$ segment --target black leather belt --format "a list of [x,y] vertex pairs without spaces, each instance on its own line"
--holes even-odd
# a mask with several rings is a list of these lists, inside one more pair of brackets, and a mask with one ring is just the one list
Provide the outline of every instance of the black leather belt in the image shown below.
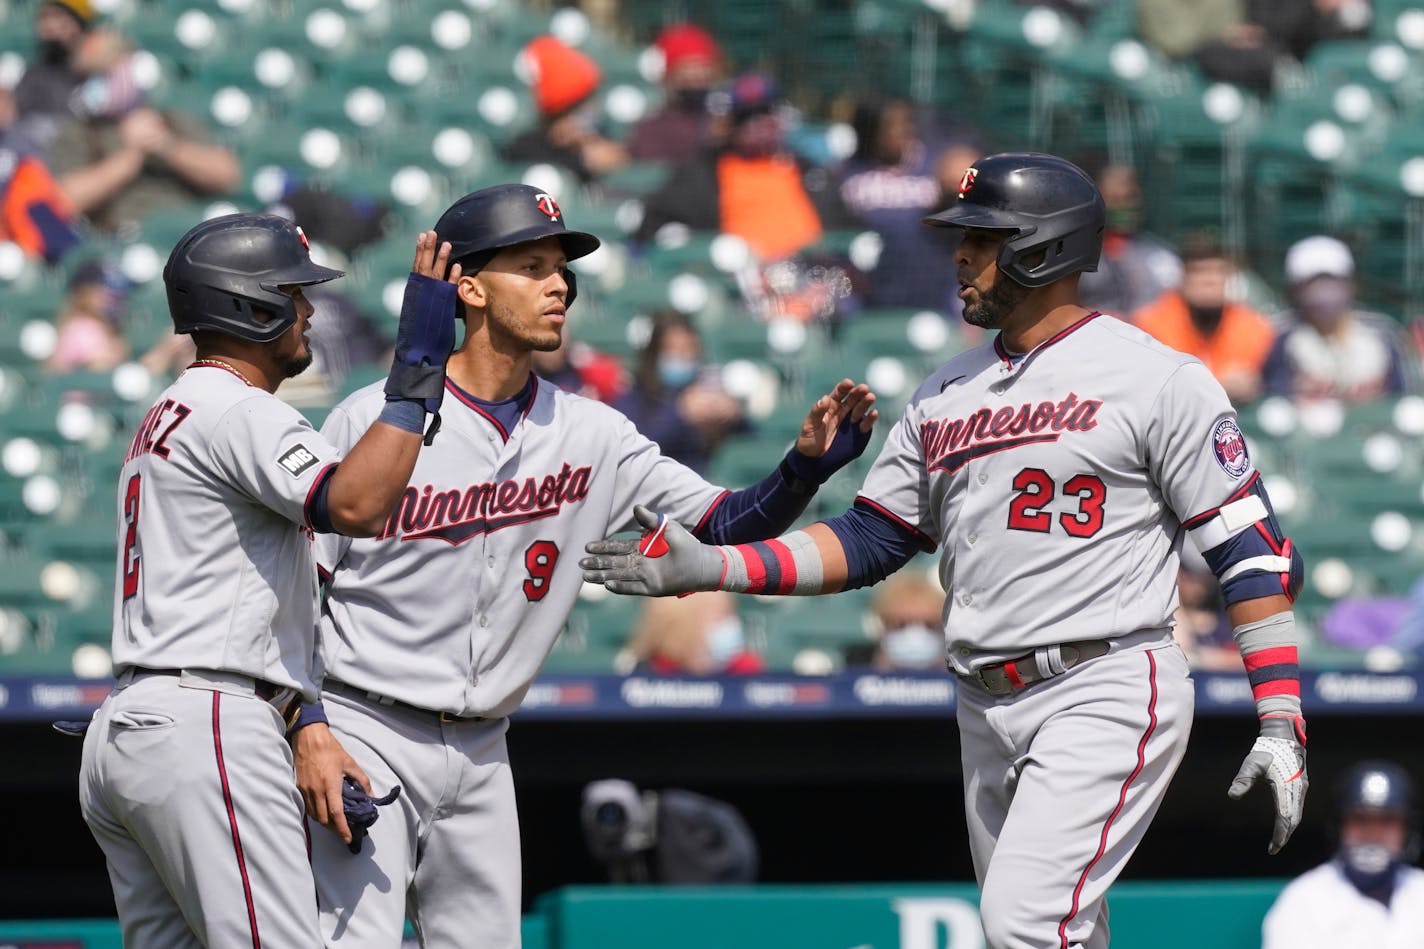
[[976,682],[991,695],[998,696],[1008,695],[1060,674],[1088,660],[1106,655],[1112,646],[1108,640],[1087,640],[1042,647],[1013,659],[979,668],[967,676]]
[[326,678],[321,687],[327,691],[361,698],[383,706],[400,709],[436,719],[443,724],[454,724],[487,721],[485,716],[462,716],[446,711],[440,711],[416,706],[370,690],[365,690],[331,678]]
[[[253,678],[253,690],[255,695],[264,701],[271,702],[280,693],[284,691],[285,687],[279,686],[269,681]],[[183,669],[165,668],[133,667],[133,674],[137,676],[142,675],[181,676]]]

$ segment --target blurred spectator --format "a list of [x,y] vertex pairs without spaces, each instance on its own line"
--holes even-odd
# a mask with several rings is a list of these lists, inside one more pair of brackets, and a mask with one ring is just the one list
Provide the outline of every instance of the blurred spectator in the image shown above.
[[1400,949],[1424,945],[1424,871],[1412,865],[1419,855],[1419,816],[1411,778],[1400,765],[1389,761],[1361,761],[1345,772],[1336,790],[1331,821],[1337,849],[1331,860],[1297,877],[1283,889],[1264,918],[1262,949]]
[[1189,544],[1184,546],[1178,578],[1179,605],[1174,618],[1174,638],[1186,656],[1192,669],[1241,672],[1244,666],[1234,638],[1232,625],[1227,617],[1219,583],[1199,553]]
[[212,142],[206,127],[196,118],[180,112],[154,109],[145,105],[145,95],[132,74],[133,53],[126,40],[114,33],[95,31],[87,34],[76,63],[88,78],[76,94],[76,114],[61,127],[50,149],[50,162],[60,185],[76,208],[98,231],[117,233],[135,227],[147,212],[201,198],[232,193],[240,182],[241,166],[233,151]]
[[71,99],[85,77],[75,64],[79,49],[95,22],[95,11],[90,0],[42,0],[35,9],[36,59],[28,64],[14,91],[19,117],[18,128],[42,153],[47,150],[61,127],[71,116]]
[[398,222],[389,204],[365,196],[348,194],[319,185],[312,185],[290,178],[280,199],[265,210],[300,222],[304,232],[310,241],[328,246],[348,255],[362,247],[377,241]]
[[853,645],[845,650],[846,666],[868,666],[882,672],[925,670],[946,671],[943,609],[946,592],[924,571],[911,570],[895,573],[876,587],[871,606],[870,626],[873,637],[873,643]]
[[591,58],[548,35],[535,38],[521,52],[520,61],[527,72],[540,116],[539,124],[516,137],[504,147],[504,159],[515,162],[553,164],[571,171],[584,184],[624,167],[629,159],[628,150],[623,144],[604,135],[599,129],[601,110],[595,97],[602,80],[601,70]]
[[759,73],[736,77],[729,89],[713,97],[714,110],[723,109],[731,122],[726,146],[705,148],[699,156],[679,166],[669,181],[647,199],[637,239],[646,243],[668,224],[680,224],[697,231],[730,233],[741,237],[762,262],[789,258],[820,240],[826,228],[845,225],[851,220],[825,170],[801,164],[786,148],[781,96],[775,81]]
[[1302,60],[1315,43],[1325,39],[1364,35],[1371,16],[1368,0],[1137,0],[1138,32],[1147,43],[1173,59],[1192,59],[1208,78],[1241,85],[1267,95],[1273,87],[1278,59]]
[[645,436],[659,445],[662,453],[698,471],[703,471],[722,438],[749,428],[740,402],[721,387],[719,368],[703,363],[700,335],[687,316],[672,310],[662,310],[653,315],[653,325],[647,344],[639,351],[631,389],[613,403]]
[[534,351],[533,356],[534,372],[540,377],[568,391],[611,404],[628,389],[627,373],[620,359],[573,338],[566,326],[557,349],[550,351]]
[[763,656],[748,648],[735,597],[723,591],[709,591],[678,597],[648,598],[627,645],[615,660],[615,669],[624,673],[640,670],[657,674],[724,675],[753,675],[766,671]]
[[1210,78],[1245,86],[1263,94],[1269,93],[1273,85],[1276,53],[1264,28],[1248,20],[1244,0],[1137,0],[1138,32],[1145,42],[1173,59],[1191,59]]
[[29,140],[15,128],[15,101],[10,90],[0,87],[0,240],[15,242],[29,257],[54,263],[81,240],[75,228],[72,206]]
[[1182,269],[1181,260],[1170,246],[1141,230],[1143,215],[1141,186],[1134,166],[1123,163],[1107,163],[1098,171],[1097,182],[1105,203],[1107,221],[1102,252],[1097,271],[1083,273],[1079,287],[1081,305],[1122,318],[1129,318],[1132,313],[1156,300],[1165,291],[1180,284]]
[[882,244],[878,265],[868,278],[865,299],[866,306],[925,308],[956,315],[959,309],[953,282],[943,279],[960,232],[956,230],[924,227],[921,218],[941,208],[941,163],[958,166],[947,173],[956,183],[978,154],[972,146],[949,148],[932,145],[921,132],[913,104],[905,98],[866,99],[856,105],[853,122],[857,149],[841,168],[839,191],[845,207],[864,225],[879,234]]
[[1132,315],[1132,321],[1164,344],[1200,359],[1222,384],[1231,400],[1238,405],[1256,399],[1261,391],[1261,373],[1276,333],[1271,321],[1247,305],[1228,299],[1228,288],[1236,266],[1216,241],[1200,235],[1187,240],[1180,249],[1183,266],[1180,285]]
[[65,373],[79,371],[104,372],[112,369],[129,359],[130,346],[123,332],[131,287],[130,283],[116,265],[102,260],[89,260],[78,266],[69,280],[67,294],[56,317],[57,331],[56,348],[43,367],[49,373]]
[[1387,316],[1357,309],[1355,300],[1354,261],[1348,246],[1333,237],[1318,235],[1300,240],[1288,250],[1285,261],[1291,308],[1284,316],[1285,325],[1265,364],[1265,392],[1303,399],[1335,398],[1350,402],[1362,402],[1409,391],[1414,387],[1402,328]]
[[652,45],[661,53],[663,64],[662,84],[664,96],[663,107],[635,124],[630,132],[629,149],[633,160],[679,162],[693,158],[710,144],[712,118],[708,109],[709,94],[722,79],[722,52],[711,35],[696,24],[685,23],[666,27]]

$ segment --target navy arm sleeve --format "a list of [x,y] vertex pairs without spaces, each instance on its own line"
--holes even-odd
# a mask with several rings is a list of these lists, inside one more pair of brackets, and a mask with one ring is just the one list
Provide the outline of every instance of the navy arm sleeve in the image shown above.
[[840,540],[847,562],[847,577],[843,591],[874,585],[909,562],[925,546],[921,536],[878,512],[872,507],[858,502],[847,512],[824,522]]
[[773,538],[787,532],[805,510],[816,490],[815,486],[797,478],[787,461],[783,460],[777,469],[753,486],[727,494],[694,534],[701,542],[712,544],[737,544]]

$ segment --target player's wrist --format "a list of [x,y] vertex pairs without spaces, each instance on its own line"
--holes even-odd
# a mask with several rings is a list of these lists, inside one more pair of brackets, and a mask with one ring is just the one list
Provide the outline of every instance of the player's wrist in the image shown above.
[[328,719],[323,704],[319,701],[312,703],[298,703],[294,709],[288,714],[286,735],[289,740],[295,737],[297,733],[314,724],[328,725]]
[[778,470],[784,484],[791,493],[802,496],[814,495],[825,478],[816,471],[814,465],[816,460],[802,454],[793,447],[778,465]]

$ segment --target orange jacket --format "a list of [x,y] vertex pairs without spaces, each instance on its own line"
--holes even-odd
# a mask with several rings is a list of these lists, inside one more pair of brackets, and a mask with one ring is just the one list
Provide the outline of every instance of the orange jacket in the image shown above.
[[1135,311],[1132,322],[1167,346],[1199,358],[1217,378],[1234,371],[1246,370],[1260,373],[1276,336],[1276,329],[1264,315],[1245,305],[1229,302],[1225,307],[1220,324],[1210,336],[1203,335],[1192,322],[1186,301],[1177,290],[1168,290],[1152,303]]
[[0,239],[12,241],[21,247],[27,255],[55,262],[80,239],[73,226],[74,214],[72,206],[43,163],[35,157],[11,152],[15,157],[15,164],[9,178],[0,182]]

